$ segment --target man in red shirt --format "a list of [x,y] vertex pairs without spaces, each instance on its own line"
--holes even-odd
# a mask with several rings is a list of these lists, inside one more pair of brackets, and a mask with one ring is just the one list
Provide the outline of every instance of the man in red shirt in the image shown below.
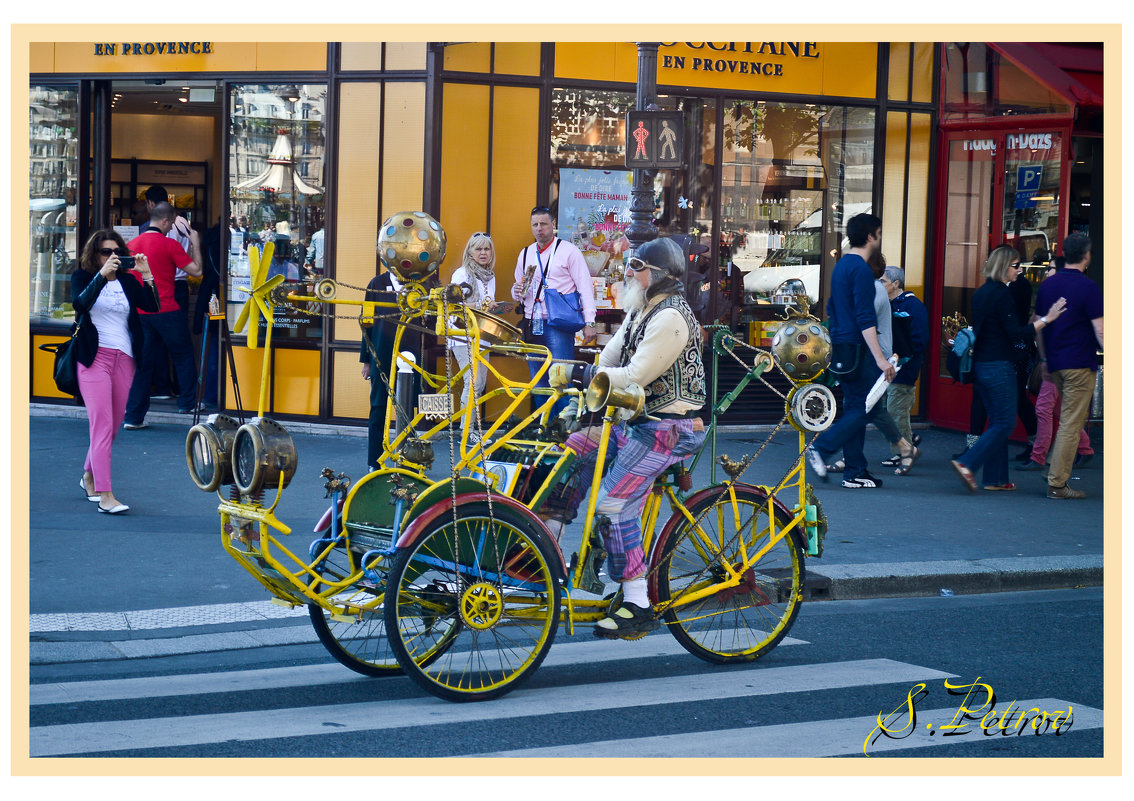
[[180,413],[193,413],[196,390],[196,369],[189,332],[175,296],[174,276],[178,268],[195,277],[202,274],[199,235],[193,229],[190,234],[192,256],[175,240],[166,236],[174,224],[176,213],[169,203],[158,203],[151,211],[150,227],[129,242],[131,253],[146,255],[159,296],[161,312],[140,314],[144,337],[143,350],[127,402],[124,429],[133,430],[147,427],[144,419],[150,404],[150,389],[159,343],[164,343],[173,362],[180,390],[178,405]]

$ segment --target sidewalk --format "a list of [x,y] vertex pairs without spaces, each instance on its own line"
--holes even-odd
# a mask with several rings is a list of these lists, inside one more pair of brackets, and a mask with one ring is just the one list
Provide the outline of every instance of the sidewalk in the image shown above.
[[[316,640],[305,612],[269,604],[267,592],[221,548],[216,495],[198,491],[188,476],[183,448],[192,417],[155,409],[148,416],[149,429],[121,432],[115,444],[115,494],[132,508],[123,516],[100,515],[77,486],[88,441],[84,409],[36,404],[30,414],[30,593],[32,664],[161,655]],[[808,473],[829,522],[823,558],[807,558],[807,600],[870,598],[972,593],[1101,585],[1103,560],[1103,456],[1101,428],[1091,430],[1096,456],[1090,464],[1073,472],[1072,486],[1088,493],[1084,501],[1048,501],[1041,473],[1011,471],[1018,492],[967,492],[949,465],[950,456],[963,448],[964,435],[933,429],[921,429],[923,455],[909,475],[898,477],[878,463],[890,455],[881,435],[869,429],[866,453],[884,486],[874,490],[842,488],[838,474],[825,483]],[[306,551],[310,529],[327,507],[320,472],[324,466],[360,479],[365,465],[365,428],[284,423],[297,443],[299,467],[275,512],[292,529],[293,549]],[[795,430],[781,430],[744,474],[753,483],[776,482],[799,452]],[[718,453],[738,459],[761,448],[770,431],[733,429],[718,435]],[[706,455],[695,470],[694,486],[708,485],[711,465]],[[439,443],[433,472],[438,479],[448,470],[447,450]]]

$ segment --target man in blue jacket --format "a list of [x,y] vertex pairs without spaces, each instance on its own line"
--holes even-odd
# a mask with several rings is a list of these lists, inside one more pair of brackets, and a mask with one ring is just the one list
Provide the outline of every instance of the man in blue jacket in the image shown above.
[[881,372],[891,381],[897,372],[884,356],[877,334],[877,319],[874,306],[875,278],[868,262],[881,245],[881,220],[867,213],[853,216],[847,223],[846,230],[849,248],[836,264],[831,277],[830,295],[827,305],[833,351],[832,366],[840,362],[853,369],[838,376],[843,390],[842,417],[830,428],[817,437],[812,448],[807,451],[808,461],[821,479],[827,479],[826,466],[837,451],[842,450],[844,463],[843,487],[852,488],[877,488],[883,483],[868,472],[863,448],[866,423],[866,398]]

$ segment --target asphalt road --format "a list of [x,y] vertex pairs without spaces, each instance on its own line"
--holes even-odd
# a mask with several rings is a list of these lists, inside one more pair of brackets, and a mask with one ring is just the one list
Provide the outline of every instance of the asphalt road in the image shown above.
[[[598,757],[632,756],[700,759],[705,757],[832,756],[889,759],[904,757],[1101,757],[1103,749],[1102,589],[1087,588],[968,596],[806,603],[787,641],[754,664],[716,667],[685,653],[664,630],[631,643],[595,641],[589,632],[557,637],[547,661],[524,686],[499,701],[454,705],[425,694],[404,676],[368,680],[332,662],[317,644],[117,662],[32,666],[31,744],[33,756],[106,757]],[[1072,722],[1038,735],[1012,718],[998,731],[1005,709],[1060,711],[1071,706]],[[891,733],[869,742],[880,713]],[[947,684],[976,687],[968,697],[949,691]],[[517,762],[493,762],[493,769],[508,774]],[[957,714],[962,705],[975,712],[967,720]]]

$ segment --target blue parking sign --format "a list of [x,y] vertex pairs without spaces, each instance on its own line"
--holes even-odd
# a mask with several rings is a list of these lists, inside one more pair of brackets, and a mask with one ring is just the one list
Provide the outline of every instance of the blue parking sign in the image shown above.
[[1017,168],[1017,184],[1015,196],[1015,209],[1033,208],[1035,204],[1035,198],[1041,186],[1043,165],[1024,165]]

